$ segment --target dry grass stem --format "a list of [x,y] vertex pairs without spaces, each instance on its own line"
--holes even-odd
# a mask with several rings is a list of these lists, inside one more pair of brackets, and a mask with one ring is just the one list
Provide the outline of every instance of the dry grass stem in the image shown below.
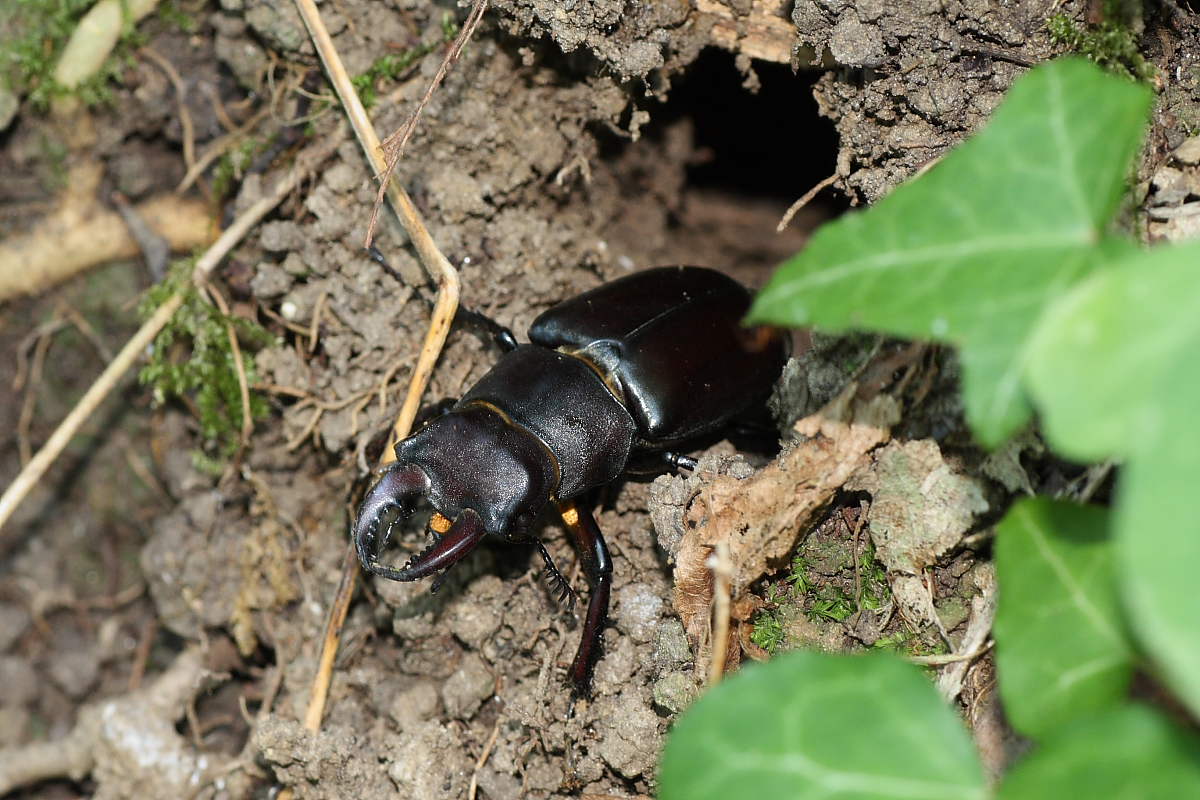
[[[422,395],[447,336],[458,305],[459,281],[457,273],[436,245],[407,194],[397,183],[386,180],[387,195],[429,275],[437,281],[438,293],[431,321],[419,357],[411,375],[408,393],[392,432],[392,442],[405,436],[412,427]],[[377,173],[383,174],[386,166],[378,137],[345,69],[313,0],[296,0],[298,9],[367,158]],[[327,619],[317,671],[314,678],[304,722],[307,730],[318,731],[326,702],[341,631],[357,581],[359,568],[353,542],[348,542],[344,557],[341,580]],[[385,464],[395,459],[390,444],[385,450],[381,461]]]
[[195,142],[194,125],[186,103],[187,85],[170,61],[152,48],[147,46],[142,48],[140,52],[159,67],[167,76],[175,91],[179,118],[182,132],[184,161],[189,170],[195,165]]
[[248,135],[270,112],[270,108],[264,108],[257,111],[240,126],[212,141],[202,154],[190,165],[185,175],[175,190],[176,193],[183,193],[198,179],[211,164],[222,156]]
[[468,17],[442,61],[438,70],[408,121],[384,141],[385,167],[376,177],[380,184],[368,224],[364,247],[371,248],[385,190],[424,109],[447,73],[449,68],[458,58],[479,24],[489,0],[476,0]]
[[481,754],[475,764],[474,769],[469,787],[468,800],[475,800],[477,794],[478,784],[478,775],[491,753],[497,739],[500,728],[503,721],[503,717],[498,717],[494,725]]

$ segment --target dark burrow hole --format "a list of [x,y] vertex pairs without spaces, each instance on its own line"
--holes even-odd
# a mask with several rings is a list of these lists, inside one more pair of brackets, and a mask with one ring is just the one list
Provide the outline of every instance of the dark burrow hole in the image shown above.
[[[820,72],[793,72],[788,65],[754,60],[753,71],[759,85],[756,92],[746,86],[748,76],[737,69],[732,54],[709,47],[673,85],[666,103],[655,115],[655,121],[665,127],[687,116],[694,125],[695,161],[688,169],[688,182],[692,187],[748,197],[781,201],[785,207],[835,171],[838,138],[830,120],[821,117],[812,91]],[[811,205],[833,217],[849,206],[842,195],[827,189],[816,197]]]
[[[794,72],[787,65],[753,61],[753,77],[739,70],[731,53],[710,47],[682,74],[675,76],[664,101],[638,100],[637,107],[651,115],[637,143],[611,135],[601,135],[601,159],[618,165],[622,194],[646,216],[648,200],[666,209],[666,242],[656,256],[665,263],[689,263],[717,267],[754,286],[762,285],[774,268],[802,248],[813,228],[847,209],[847,199],[831,187],[821,191],[781,234],[775,228],[791,204],[835,171],[838,139],[832,122],[819,116],[812,89],[820,73]],[[630,238],[657,235],[631,210],[624,221]]]

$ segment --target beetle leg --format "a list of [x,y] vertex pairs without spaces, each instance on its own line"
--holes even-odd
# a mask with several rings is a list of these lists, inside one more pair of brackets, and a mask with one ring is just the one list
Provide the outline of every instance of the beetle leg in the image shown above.
[[578,694],[587,694],[590,682],[592,668],[599,653],[602,631],[607,618],[611,588],[612,562],[603,536],[590,511],[580,507],[574,500],[558,503],[561,516],[571,533],[588,577],[593,586],[580,643],[570,670],[570,677],[575,690]]
[[512,331],[480,312],[472,310],[460,305],[457,309],[454,320],[454,324],[472,328],[477,332],[488,335],[499,349],[505,353],[513,351],[518,347],[518,343]]
[[667,450],[669,451],[656,451],[641,455],[626,465],[625,472],[632,475],[652,475],[675,471],[684,470],[694,471],[697,465],[697,459],[687,455]]
[[559,603],[566,603],[568,609],[573,608],[576,601],[576,595],[569,583],[556,566],[541,540],[535,540],[541,556],[546,566],[544,574],[552,594],[556,595]]
[[671,451],[667,451],[664,455],[664,458],[676,471],[681,470],[695,471],[698,462],[696,458]]

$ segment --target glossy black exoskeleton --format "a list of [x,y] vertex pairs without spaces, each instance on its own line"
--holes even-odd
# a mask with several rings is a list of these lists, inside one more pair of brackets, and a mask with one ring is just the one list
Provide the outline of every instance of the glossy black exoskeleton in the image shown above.
[[[395,445],[397,460],[385,469],[361,505],[354,531],[359,558],[366,570],[392,580],[413,581],[448,568],[472,551],[487,532],[511,541],[536,541],[529,531],[546,505],[554,502],[573,536],[592,586],[585,627],[569,676],[578,690],[586,690],[608,608],[612,567],[605,541],[590,511],[574,501],[588,490],[616,480],[635,457],[655,457],[663,466],[693,463],[672,449],[716,431],[766,398],[786,359],[786,342],[778,330],[740,326],[752,298],[746,288],[718,271],[694,267],[665,267],[637,273],[601,286],[551,308],[536,319],[529,331],[530,344],[518,345],[510,332],[490,323],[505,354],[451,410]],[[407,515],[420,496],[426,496],[436,512],[428,524],[435,542],[401,569],[381,564],[377,554],[389,537],[378,535],[382,516],[394,508]],[[571,591],[538,541],[555,586],[566,596]]]

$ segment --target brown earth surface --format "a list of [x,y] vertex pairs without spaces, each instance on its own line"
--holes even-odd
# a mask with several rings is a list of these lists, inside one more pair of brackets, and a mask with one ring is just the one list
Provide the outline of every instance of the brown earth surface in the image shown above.
[[[698,487],[758,474],[758,492],[791,491],[766,457],[715,444],[695,476],[619,482],[593,498],[614,559],[613,607],[591,699],[574,701],[564,680],[582,625],[542,583],[535,548],[489,543],[452,571],[444,587],[363,580],[344,628],[326,715],[316,735],[302,726],[327,613],[338,583],[353,500],[396,414],[430,316],[423,270],[397,223],[385,211],[378,243],[399,274],[390,275],[361,250],[375,187],[292,3],[181,2],[177,14],[148,16],[100,107],[42,112],[25,103],[0,137],[0,237],[14,242],[64,206],[111,212],[116,192],[136,204],[170,195],[198,157],[237,150],[245,159],[215,159],[173,214],[201,215],[210,232],[230,222],[307,143],[333,140],[334,154],[230,255],[213,281],[235,315],[260,322],[275,338],[253,355],[270,410],[233,460],[216,454],[187,399],[156,406],[151,390],[127,376],[0,532],[0,788],[18,797],[254,797],[284,785],[298,797],[518,798],[654,796],[659,747],[676,715],[703,687],[711,656],[707,606],[680,608],[672,568]],[[518,332],[554,302],[633,270],[660,264],[708,264],[757,286],[825,219],[880,197],[978,128],[1026,66],[1058,54],[1043,25],[1052,3],[943,2],[495,0],[466,50],[432,98],[396,173],[461,277],[463,302]],[[720,514],[761,513],[776,550],[758,552],[737,590],[731,663],[766,655],[749,639],[754,620],[796,554],[804,559],[818,595],[862,597],[863,511],[903,503],[903,486],[923,469],[953,472],[956,491],[936,516],[940,539],[917,551],[934,578],[916,589],[883,560],[895,607],[839,620],[803,614],[785,619],[787,643],[853,650],[890,638],[964,643],[991,590],[987,527],[1024,489],[1058,489],[1089,476],[1044,454],[1033,435],[992,458],[974,448],[960,416],[953,353],[866,338],[801,335],[776,405],[783,429],[819,427],[860,475],[784,515],[732,493]],[[139,259],[107,264],[27,297],[0,299],[0,486],[7,486],[138,325],[135,305],[160,268]],[[408,119],[446,52],[444,21],[464,19],[467,8],[429,0],[332,0],[320,10],[351,75],[425,43],[430,51],[397,76],[375,81],[374,123],[384,136]],[[1166,3],[1142,19],[1142,49],[1167,79],[1139,174],[1143,187],[1194,126],[1196,76],[1184,57],[1197,29],[1190,12],[1168,15]],[[1001,769],[1015,746],[996,709],[990,656],[956,674],[954,691],[992,768]],[[452,333],[424,398],[459,397],[495,360],[494,347],[467,333]],[[582,599],[588,592],[567,535],[548,517],[540,534]],[[860,422],[881,396],[904,413],[870,417],[878,435],[854,439],[830,407]],[[835,180],[779,234],[774,228],[791,202],[830,175]],[[87,262],[87,244],[51,235],[46,261],[66,260]],[[49,762],[39,782],[4,784],[6,767]],[[852,402],[840,396],[850,363],[863,390]],[[1082,20],[1087,3],[1067,1],[1055,9]]]

